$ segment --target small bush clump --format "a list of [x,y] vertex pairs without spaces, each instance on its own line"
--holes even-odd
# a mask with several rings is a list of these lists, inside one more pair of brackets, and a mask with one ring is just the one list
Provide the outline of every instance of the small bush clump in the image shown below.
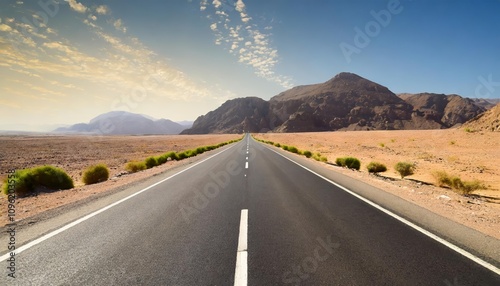
[[10,189],[18,196],[22,197],[33,193],[37,187],[45,187],[54,190],[64,190],[74,188],[74,183],[70,176],[62,169],[51,166],[42,166],[28,169],[19,170],[14,173],[13,178],[8,179],[4,185],[4,193],[8,194]]
[[289,152],[296,153],[296,154],[300,152],[299,151],[296,147],[292,146],[289,146],[288,149]]
[[289,147],[286,145],[282,145],[281,148],[286,151],[288,151]]
[[148,169],[155,167],[159,165],[157,159],[158,158],[153,157],[150,157],[146,158],[145,162],[144,162],[146,166],[147,170]]
[[368,172],[376,174],[381,172],[385,172],[387,171],[387,167],[384,164],[376,162],[370,162],[367,166]]
[[486,189],[486,186],[481,182],[477,180],[471,181],[462,181],[460,177],[451,175],[443,171],[437,171],[432,174],[436,181],[436,184],[441,187],[445,187],[446,186],[464,195],[468,195],[477,190]]
[[305,151],[303,151],[303,155],[307,157],[308,158],[312,157],[312,152],[311,152],[307,150]]
[[412,163],[404,162],[400,162],[395,165],[395,169],[400,175],[402,179],[407,176],[413,175],[415,170],[415,165]]
[[275,143],[274,146],[279,148],[280,146],[281,148],[281,144],[279,143]]
[[109,179],[109,170],[106,165],[102,164],[98,164],[98,165],[91,166],[86,169],[83,174],[82,181],[87,185],[103,182]]
[[129,162],[126,166],[126,168],[125,168],[128,172],[133,173],[144,170],[148,169],[145,163],[146,162],[134,161],[133,162]]
[[351,169],[359,170],[361,165],[361,163],[359,159],[352,157],[345,157],[341,158],[337,158],[336,160],[336,164],[342,167],[345,167]]

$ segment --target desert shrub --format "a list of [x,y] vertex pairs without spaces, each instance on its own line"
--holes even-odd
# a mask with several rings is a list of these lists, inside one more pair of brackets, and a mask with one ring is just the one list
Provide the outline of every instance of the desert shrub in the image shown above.
[[179,159],[176,152],[169,152],[164,155],[166,156],[172,160],[179,160]]
[[299,151],[296,147],[292,146],[289,146],[288,149],[289,152],[295,153],[299,153]]
[[467,133],[471,133],[474,131],[472,129],[467,127],[468,128],[466,128],[463,130]]
[[149,169],[159,165],[157,159],[154,157],[149,157],[147,158],[146,158],[144,162],[146,166],[147,169]]
[[267,144],[274,145],[274,142],[272,141],[267,141]]
[[335,163],[337,165],[343,167],[345,166],[345,158],[339,157],[340,158],[336,158]]
[[361,163],[359,159],[352,157],[345,157],[344,160],[345,167],[350,168],[348,169],[352,169],[359,170],[360,169]]
[[413,163],[403,162],[398,162],[395,166],[395,170],[400,174],[401,178],[403,178],[407,176],[413,175],[415,170],[415,166]]
[[125,168],[128,172],[133,173],[144,170],[148,169],[145,163],[146,162],[134,161],[127,163],[127,164]]
[[312,157],[312,153],[309,151],[307,150],[303,152],[303,155],[307,157],[308,158]]
[[286,145],[282,145],[282,147],[281,148],[286,151],[288,151],[289,147]]
[[42,166],[33,168],[16,171],[11,179],[6,181],[4,185],[4,193],[8,194],[10,189],[20,197],[28,195],[34,192],[37,187],[45,187],[54,190],[63,190],[70,189],[74,187],[73,181],[69,175],[62,169],[51,166]]
[[367,166],[367,167],[369,173],[373,173],[377,174],[378,173],[387,171],[387,168],[384,164],[376,162],[370,162]]
[[321,157],[321,153],[316,153],[311,157],[317,161],[321,161],[322,155]]
[[160,165],[164,164],[168,161],[169,157],[167,154],[162,154],[164,155],[161,155],[156,158],[158,165]]
[[93,184],[106,181],[109,177],[109,170],[106,165],[102,164],[98,164],[98,165],[91,166],[85,170],[83,174],[82,181],[87,185]]
[[324,162],[328,162],[328,161],[327,157],[321,156],[319,157],[319,161]]
[[197,155],[198,154],[196,149],[192,150],[189,150],[185,151],[186,156],[189,158],[189,157],[193,157]]
[[180,152],[176,153],[177,160],[182,160],[188,158],[188,157],[186,153],[187,152]]
[[198,147],[196,150],[196,153],[199,154],[201,154],[207,151],[208,151],[208,147],[206,146],[202,147]]
[[274,146],[279,147],[277,148],[281,147],[281,144],[280,143],[275,143]]
[[460,177],[451,175],[443,171],[437,171],[432,174],[436,181],[436,184],[441,187],[447,186],[460,193],[464,195],[467,195],[477,190],[486,189],[486,186],[481,182],[477,180],[469,181],[462,181]]

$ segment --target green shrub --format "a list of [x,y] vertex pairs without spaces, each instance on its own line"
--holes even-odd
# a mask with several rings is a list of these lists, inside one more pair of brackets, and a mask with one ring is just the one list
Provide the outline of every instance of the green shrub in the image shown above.
[[28,195],[34,192],[37,187],[45,187],[54,190],[63,190],[70,189],[74,187],[73,181],[69,175],[62,169],[51,166],[43,166],[16,171],[13,175],[13,177],[4,184],[4,193],[9,194],[9,188],[13,190],[20,197]]
[[146,166],[147,169],[149,169],[159,165],[157,159],[154,157],[149,157],[147,158],[146,158],[144,162]]
[[82,181],[87,185],[93,184],[106,181],[109,177],[109,171],[106,165],[102,164],[98,164],[90,167],[85,170],[83,174]]
[[336,163],[337,165],[351,169],[359,170],[361,165],[361,163],[359,159],[352,157],[344,157],[342,158],[338,158],[336,159]]
[[361,163],[359,159],[352,157],[347,157],[345,158],[344,159],[345,167],[350,168],[348,169],[352,169],[359,170],[360,169]]
[[280,143],[275,143],[274,146],[279,147],[277,148],[281,147],[281,144]]
[[387,167],[383,164],[376,162],[370,162],[367,166],[367,168],[369,173],[373,173],[377,174],[378,173],[387,171]]
[[199,147],[196,149],[196,152],[197,154],[201,154],[207,151],[208,151],[207,147]]
[[401,178],[403,178],[407,176],[413,175],[415,170],[415,165],[412,163],[404,162],[400,162],[395,165],[395,170],[400,174]]
[[328,162],[328,161],[327,157],[321,156],[319,157],[319,161],[324,162]]
[[321,157],[321,153],[316,153],[311,157],[317,161],[321,161],[322,155]]
[[128,163],[125,168],[128,172],[133,173],[140,171],[148,169],[145,163],[146,162],[135,161]]
[[436,184],[441,187],[447,186],[460,193],[464,195],[467,195],[477,190],[486,189],[486,186],[481,182],[477,180],[471,181],[462,181],[460,177],[456,176],[449,175],[449,174],[443,171],[437,171],[432,174],[436,181]]
[[176,152],[169,152],[164,155],[166,156],[172,160],[179,160],[179,159]]
[[312,153],[311,152],[306,150],[307,151],[302,152],[304,153],[302,154],[308,158],[312,157]]
[[282,145],[282,147],[281,148],[286,151],[288,151],[289,147],[286,145]]
[[158,165],[160,165],[164,164],[168,161],[169,157],[167,154],[162,154],[164,155],[161,155],[156,158]]
[[188,158],[188,154],[187,156],[186,152],[180,152],[176,153],[177,160],[182,160]]
[[299,153],[299,151],[296,147],[292,146],[289,146],[288,149],[289,152],[295,153]]

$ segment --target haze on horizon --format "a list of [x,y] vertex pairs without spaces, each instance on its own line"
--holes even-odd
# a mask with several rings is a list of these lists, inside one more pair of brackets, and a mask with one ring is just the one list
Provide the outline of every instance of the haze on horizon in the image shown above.
[[429,92],[461,95],[467,97],[500,98],[500,38],[498,34],[500,27],[500,1],[430,1],[391,0],[321,1],[280,0],[267,1],[225,0],[124,1],[50,0],[36,1],[8,0],[0,3],[0,129],[27,129],[35,131],[42,126],[87,122],[97,115],[114,110],[123,110],[176,121],[191,120],[216,108],[228,99],[251,96],[267,99],[293,86],[323,82],[341,72],[351,72],[386,86],[395,93]]

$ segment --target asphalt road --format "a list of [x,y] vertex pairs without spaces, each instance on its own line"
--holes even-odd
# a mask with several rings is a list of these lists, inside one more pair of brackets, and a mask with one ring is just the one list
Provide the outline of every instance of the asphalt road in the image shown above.
[[240,142],[229,146],[220,153],[166,178],[161,178],[161,182],[99,213],[80,220],[73,226],[36,244],[16,255],[16,279],[7,277],[6,260],[1,261],[3,270],[0,285],[186,285],[500,285],[499,275],[325,180],[247,136]]

